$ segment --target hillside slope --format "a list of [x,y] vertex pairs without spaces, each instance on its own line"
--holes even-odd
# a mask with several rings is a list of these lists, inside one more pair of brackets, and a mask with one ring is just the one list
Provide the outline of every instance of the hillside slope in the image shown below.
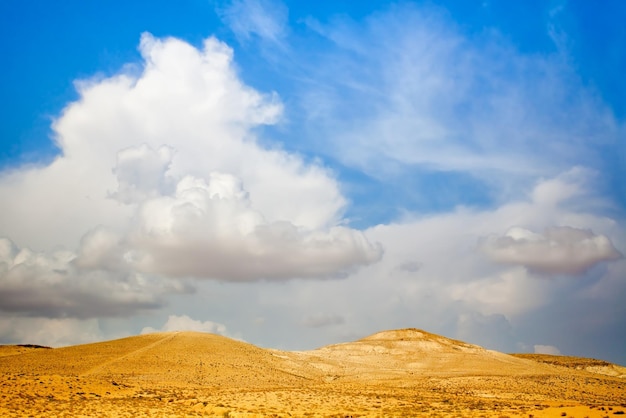
[[[274,385],[278,384],[295,385],[309,377],[301,370],[307,370],[306,364],[295,367],[276,356],[272,352],[247,343],[234,340],[218,335],[194,332],[168,332],[150,334],[104,342],[59,348],[42,352],[29,352],[0,363],[2,371],[15,373],[27,371],[34,374],[103,378],[117,380],[129,379],[134,380],[166,382],[170,384],[229,385],[240,387],[251,385],[257,387],[267,384]],[[309,368],[311,373],[315,375],[314,370]],[[290,370],[286,374],[283,369]]]
[[328,346],[306,353],[315,367],[328,370],[329,363],[335,366],[335,372],[360,381],[403,378],[410,375],[429,376],[462,376],[466,375],[481,376],[547,374],[551,371],[536,362],[518,358],[470,344],[415,329],[405,329],[380,332],[354,342],[345,343]]
[[588,372],[617,377],[626,379],[626,367],[610,363],[606,361],[602,360],[569,356],[552,355],[544,354],[512,354],[512,356],[523,359],[532,360],[536,362],[578,370],[583,370]]
[[[0,359],[0,416],[186,416],[190,415],[259,417],[264,416],[416,416],[440,413],[455,416],[556,416],[576,410],[584,416],[605,416],[609,406],[616,412],[626,403],[626,379],[574,367],[565,367],[554,359],[508,355],[415,329],[406,329],[381,332],[353,342],[331,345],[314,350],[294,352],[266,349],[217,335],[193,332],[157,333],[98,343],[53,349],[4,347]],[[606,363],[602,367],[620,367]]]

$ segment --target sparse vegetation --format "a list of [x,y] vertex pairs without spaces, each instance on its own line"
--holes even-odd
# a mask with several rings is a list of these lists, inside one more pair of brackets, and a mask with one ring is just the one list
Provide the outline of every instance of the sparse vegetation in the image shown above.
[[51,349],[51,347],[39,345],[31,344],[19,344],[16,346],[21,347],[29,348],[46,349]]

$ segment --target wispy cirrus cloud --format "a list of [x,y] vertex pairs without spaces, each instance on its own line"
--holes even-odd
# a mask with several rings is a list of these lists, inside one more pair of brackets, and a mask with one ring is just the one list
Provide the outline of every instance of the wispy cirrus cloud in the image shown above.
[[287,22],[288,18],[288,9],[281,1],[271,0],[232,0],[222,7],[218,8],[218,12],[222,19],[242,42],[248,41],[253,37],[257,37],[264,41],[279,45],[283,43],[288,30]]
[[498,32],[467,33],[453,22],[441,8],[403,4],[390,7],[362,22],[339,18],[325,22],[309,20],[309,28],[327,41],[326,48],[309,57],[304,52],[300,58],[325,63],[311,67],[309,88],[302,92],[302,108],[310,125],[318,132],[322,130],[327,152],[345,164],[379,178],[409,174],[414,167],[443,172],[458,172],[479,177],[488,188],[498,183],[499,191],[518,179],[532,180],[540,176],[551,176],[580,164],[601,168],[604,149],[617,147],[623,128],[600,98],[578,78],[571,64],[560,53],[531,55],[520,52]]

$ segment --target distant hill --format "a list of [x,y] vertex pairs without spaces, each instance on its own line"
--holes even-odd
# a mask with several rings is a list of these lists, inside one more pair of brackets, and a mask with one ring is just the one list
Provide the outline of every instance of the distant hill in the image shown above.
[[512,354],[512,356],[523,359],[527,359],[542,363],[578,370],[584,370],[589,372],[601,374],[609,376],[616,376],[622,378],[626,378],[626,367],[610,363],[606,361],[594,359],[569,356],[562,356],[542,354]]
[[416,329],[404,329],[380,332],[356,341],[332,345],[309,351],[283,351],[263,348],[217,335],[194,332],[156,333],[97,343],[52,349],[32,346],[0,346],[0,381],[3,399],[0,403],[0,416],[56,414],[70,412],[85,415],[120,415],[152,410],[157,416],[195,414],[217,416],[235,412],[241,416],[262,416],[266,414],[281,416],[314,416],[353,415],[374,416],[410,416],[418,411],[425,414],[440,411],[457,416],[475,414],[488,416],[487,411],[510,416],[534,410],[533,416],[550,406],[584,408],[584,414],[592,418],[602,405],[626,405],[626,382],[622,367],[598,360],[534,355],[509,355]]
[[20,344],[18,345],[0,345],[0,357],[13,355],[27,353],[35,350],[46,349],[51,349],[51,347],[44,346],[31,344]]

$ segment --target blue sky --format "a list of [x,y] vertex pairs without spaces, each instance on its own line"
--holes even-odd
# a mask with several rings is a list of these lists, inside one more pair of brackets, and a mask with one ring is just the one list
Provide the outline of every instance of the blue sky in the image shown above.
[[0,211],[1,257],[0,341],[68,344],[181,326],[219,332],[271,347],[309,348],[396,327],[414,326],[506,351],[548,351],[605,358],[626,364],[625,311],[621,301],[626,293],[624,251],[626,86],[622,79],[626,65],[626,7],[619,0],[597,4],[583,1],[283,2],[273,0],[84,2],[7,1],[0,4],[0,40],[6,63],[0,70],[0,101],[5,118],[0,133],[0,195],[5,203]]

